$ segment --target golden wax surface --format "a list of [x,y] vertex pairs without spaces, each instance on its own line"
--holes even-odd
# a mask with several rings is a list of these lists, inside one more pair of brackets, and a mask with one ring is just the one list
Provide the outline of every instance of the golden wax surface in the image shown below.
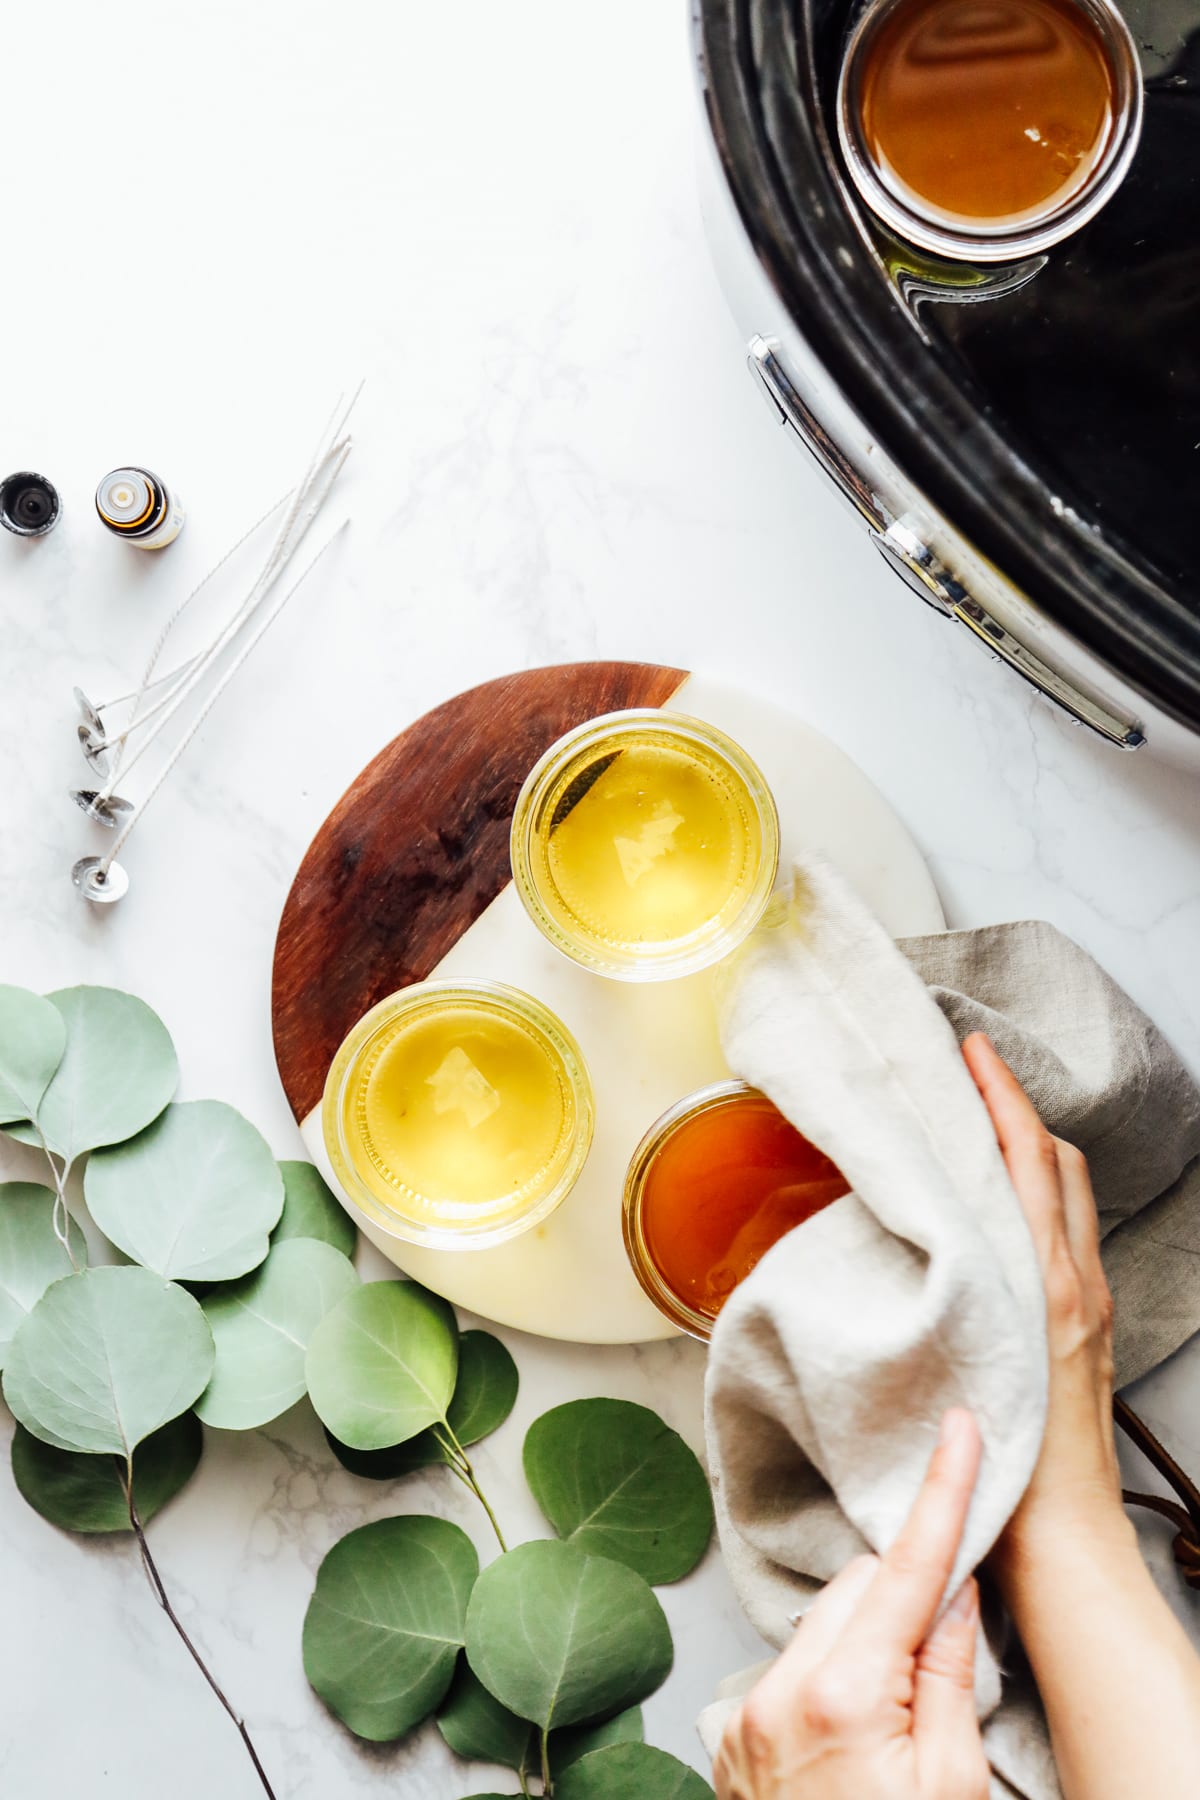
[[861,94],[862,133],[876,165],[902,197],[948,222],[1018,223],[1066,200],[1082,186],[1104,151],[1113,124],[1115,80],[1098,27],[1072,0],[901,0],[866,47]]
[[434,1226],[497,1224],[522,1212],[553,1185],[570,1150],[576,1123],[574,1099],[558,1057],[536,1031],[517,1018],[476,1004],[454,1001],[395,1020],[367,1045],[345,1092],[343,1122],[347,1148],[358,1175],[379,1200],[411,1219]]
[[758,826],[740,779],[717,758],[663,743],[647,742],[598,756],[588,771],[572,770],[548,808],[538,853],[544,866],[539,884],[543,900],[565,929],[577,931],[606,946],[635,949],[682,942],[739,907],[756,873],[761,846]]

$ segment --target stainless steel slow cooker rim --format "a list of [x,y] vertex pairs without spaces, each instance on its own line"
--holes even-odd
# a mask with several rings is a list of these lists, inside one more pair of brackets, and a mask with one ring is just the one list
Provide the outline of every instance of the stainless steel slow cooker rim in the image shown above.
[[860,135],[858,99],[862,51],[871,37],[905,0],[868,0],[852,29],[843,52],[835,104],[838,144],[854,187],[871,210],[905,240],[930,253],[977,264],[1013,261],[1051,248],[1091,220],[1120,187],[1136,155],[1144,118],[1144,91],[1137,48],[1125,18],[1113,0],[1070,0],[1101,27],[1117,85],[1114,114],[1107,142],[1099,160],[1080,188],[1036,220],[1012,226],[951,226],[906,204],[882,179]]

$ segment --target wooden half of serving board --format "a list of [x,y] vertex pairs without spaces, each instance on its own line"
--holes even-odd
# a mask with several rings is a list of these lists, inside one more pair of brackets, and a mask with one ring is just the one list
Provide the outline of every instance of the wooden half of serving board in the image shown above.
[[[556,951],[529,920],[511,884],[508,830],[517,795],[529,769],[563,732],[604,712],[655,705],[707,720],[741,743],[762,769],[776,798],[782,828],[781,880],[797,851],[819,849],[830,857],[895,936],[942,930],[945,918],[921,854],[882,796],[844,753],[787,711],[701,676],[654,665],[596,662],[537,669],[489,682],[438,707],[397,736],[356,779],[315,836],[287,897],[276,942],[273,985],[273,1038],[283,1085],[311,1156],[367,1236],[399,1267],[435,1291],[486,1318],[535,1333],[578,1342],[631,1343],[674,1334],[640,1290],[626,1262],[620,1227],[626,1165],[647,1127],[683,1094],[729,1075],[718,1041],[711,970],[674,982],[621,983],[590,974]],[[596,1098],[596,1135],[585,1171],[561,1208],[544,1224],[495,1249],[430,1252],[389,1237],[343,1195],[324,1149],[320,1113],[325,1075],[344,1036],[371,1005],[403,986],[428,978],[500,980],[540,996],[576,1036],[590,1067]]]

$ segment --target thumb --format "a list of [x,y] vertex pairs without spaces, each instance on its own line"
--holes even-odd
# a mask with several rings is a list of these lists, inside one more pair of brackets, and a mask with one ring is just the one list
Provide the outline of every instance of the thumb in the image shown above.
[[966,1581],[923,1645],[916,1660],[912,1723],[913,1743],[923,1794],[967,1794],[975,1791],[981,1771],[986,1768],[974,1697],[975,1658],[980,1615],[978,1587],[973,1579]]

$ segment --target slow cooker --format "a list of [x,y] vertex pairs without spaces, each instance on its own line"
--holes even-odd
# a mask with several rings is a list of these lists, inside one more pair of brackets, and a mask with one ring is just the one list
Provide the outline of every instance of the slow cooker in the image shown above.
[[1003,662],[1107,743],[1130,751],[1150,740],[1173,760],[1200,761],[1200,146],[1200,0],[1120,0],[1140,53],[1146,106],[1141,143],[1118,192],[1079,232],[1041,254],[1005,265],[943,262],[900,241],[862,204],[840,158],[834,110],[844,46],[863,9],[857,0],[693,0],[693,39],[703,107],[702,203],[717,270],[742,334],[749,367],[783,436],[812,458],[860,517],[877,552],[921,599],[966,627]]

